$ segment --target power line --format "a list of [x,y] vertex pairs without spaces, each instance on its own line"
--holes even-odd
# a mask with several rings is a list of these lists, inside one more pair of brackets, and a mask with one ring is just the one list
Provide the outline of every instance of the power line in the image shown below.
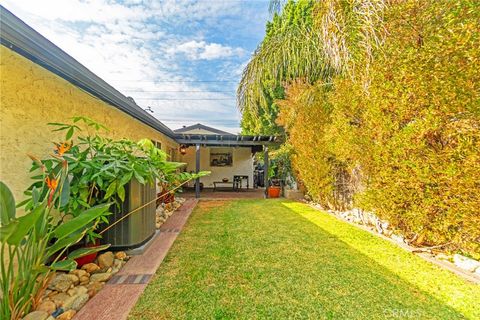
[[215,90],[209,91],[201,91],[195,90],[197,91],[191,90],[178,91],[164,90],[150,90],[146,91],[138,90],[120,90],[124,92],[129,92],[148,93],[232,93],[232,91],[213,91]]
[[194,100],[200,100],[200,101],[204,100],[209,101],[214,100],[212,101],[219,100],[236,100],[236,98],[133,98],[136,100],[141,100],[164,101],[175,101]]
[[107,81],[128,82],[146,82],[155,83],[162,82],[171,83],[169,82],[176,83],[191,82],[195,83],[199,82],[204,83],[235,83],[240,81],[238,80],[140,80],[142,79],[134,80],[126,80],[108,79],[104,79]]

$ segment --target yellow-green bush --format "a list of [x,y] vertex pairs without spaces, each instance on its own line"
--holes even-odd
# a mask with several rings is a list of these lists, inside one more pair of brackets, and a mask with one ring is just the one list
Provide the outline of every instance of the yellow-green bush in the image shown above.
[[[356,79],[365,79],[367,75],[358,74],[355,78],[349,75],[337,76],[330,87],[321,82],[311,86],[295,83],[288,88],[286,100],[281,103],[279,123],[286,126],[290,141],[296,152],[293,163],[310,194],[326,205],[341,207],[342,202],[349,200],[348,193],[355,192],[354,205],[373,211],[419,243],[425,245],[448,244],[450,249],[460,249],[473,256],[480,257],[480,68],[480,2],[459,0],[429,1],[410,0],[390,2],[385,12],[385,29],[387,35],[381,51],[377,52],[368,70],[368,87]],[[351,183],[348,188],[339,191],[339,176]],[[338,194],[347,195],[344,200]]]

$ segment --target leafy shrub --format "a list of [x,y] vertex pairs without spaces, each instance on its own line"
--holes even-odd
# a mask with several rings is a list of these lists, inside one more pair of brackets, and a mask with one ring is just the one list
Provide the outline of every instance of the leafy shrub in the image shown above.
[[95,229],[98,218],[108,213],[109,203],[98,205],[85,210],[78,216],[64,223],[58,220],[54,204],[61,199],[68,171],[68,162],[64,159],[48,171],[45,166],[39,164],[42,171],[43,181],[42,185],[32,189],[31,204],[24,215],[20,217],[16,216],[15,201],[11,192],[6,185],[0,182],[0,238],[1,250],[0,279],[1,299],[0,318],[5,319],[20,319],[37,305],[52,273],[57,270],[71,270],[76,268],[77,264],[74,259],[108,248],[108,245],[78,249],[71,252],[65,257],[67,249],[82,239],[87,232]]
[[[479,93],[480,73],[476,67],[480,60],[478,22],[480,18],[480,3],[473,1],[412,1],[390,2],[384,13],[384,26],[387,32],[381,51],[377,51],[368,69],[357,68],[357,72],[369,72],[359,76],[336,75],[330,86],[321,81],[311,85],[299,81],[290,85],[287,91],[287,99],[280,103],[279,123],[284,125],[289,135],[289,141],[295,149],[294,165],[312,196],[328,206],[340,207],[355,205],[373,211],[399,229],[418,244],[430,245],[447,244],[452,251],[459,249],[475,257],[480,257],[480,217],[477,212],[480,205],[480,97]],[[344,191],[340,180],[345,180],[348,186]],[[367,91],[364,82],[357,79],[368,79]],[[353,204],[350,198],[351,193],[355,194]],[[355,61],[358,66],[362,59]]]
[[[55,154],[38,162],[33,162],[32,171],[44,165],[48,171],[58,167],[62,161],[68,161],[68,176],[63,187],[63,195],[54,203],[62,215],[62,219],[68,216],[79,216],[84,210],[96,205],[106,203],[113,203],[119,207],[125,198],[125,185],[134,179],[143,184],[149,183],[172,184],[180,184],[197,177],[195,174],[179,173],[177,169],[183,164],[167,161],[167,156],[165,152],[155,147],[150,139],[143,139],[137,142],[126,139],[116,140],[104,137],[100,134],[100,130],[109,130],[102,125],[86,117],[74,117],[71,123],[50,123],[51,126],[55,127],[54,131],[65,131],[65,141],[55,144]],[[27,189],[26,194],[31,196],[32,190],[42,185],[44,178],[41,174],[32,178],[36,181]],[[91,229],[88,234],[91,239],[99,236]],[[23,203],[28,208],[32,207],[32,198]],[[106,223],[109,221],[104,217],[98,217]],[[75,137],[75,142],[71,139]]]

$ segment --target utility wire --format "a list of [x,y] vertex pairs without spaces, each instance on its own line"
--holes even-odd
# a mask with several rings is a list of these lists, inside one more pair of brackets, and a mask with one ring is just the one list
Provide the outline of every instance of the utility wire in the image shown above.
[[149,90],[145,91],[139,90],[121,90],[119,91],[128,92],[148,93],[232,93],[232,91],[206,91],[190,90],[181,91],[161,90]]
[[195,82],[218,83],[228,83],[239,82],[239,80],[140,80],[142,79],[134,80],[125,80],[109,79],[105,79],[106,81],[127,82],[151,82],[149,83],[164,82],[168,83],[170,82],[175,83],[192,82],[197,83]]
[[202,101],[204,100],[209,101],[228,100],[236,100],[236,98],[133,98],[136,100],[143,100],[162,101],[180,101],[197,100]]

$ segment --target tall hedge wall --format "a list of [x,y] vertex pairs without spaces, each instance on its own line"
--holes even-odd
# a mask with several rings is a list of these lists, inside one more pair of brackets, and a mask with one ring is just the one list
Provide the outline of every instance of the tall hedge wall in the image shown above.
[[289,133],[289,142],[296,151],[293,163],[310,194],[326,206],[340,208],[354,205],[375,212],[420,244],[428,245],[447,244],[450,249],[462,251],[475,257],[480,257],[480,7],[480,1],[451,0],[447,1],[412,1],[394,1],[385,14],[386,38],[381,50],[376,54],[369,69],[368,84],[349,76],[336,76],[331,84],[319,82],[312,85],[296,81],[288,86],[286,100],[282,101],[278,121]]

